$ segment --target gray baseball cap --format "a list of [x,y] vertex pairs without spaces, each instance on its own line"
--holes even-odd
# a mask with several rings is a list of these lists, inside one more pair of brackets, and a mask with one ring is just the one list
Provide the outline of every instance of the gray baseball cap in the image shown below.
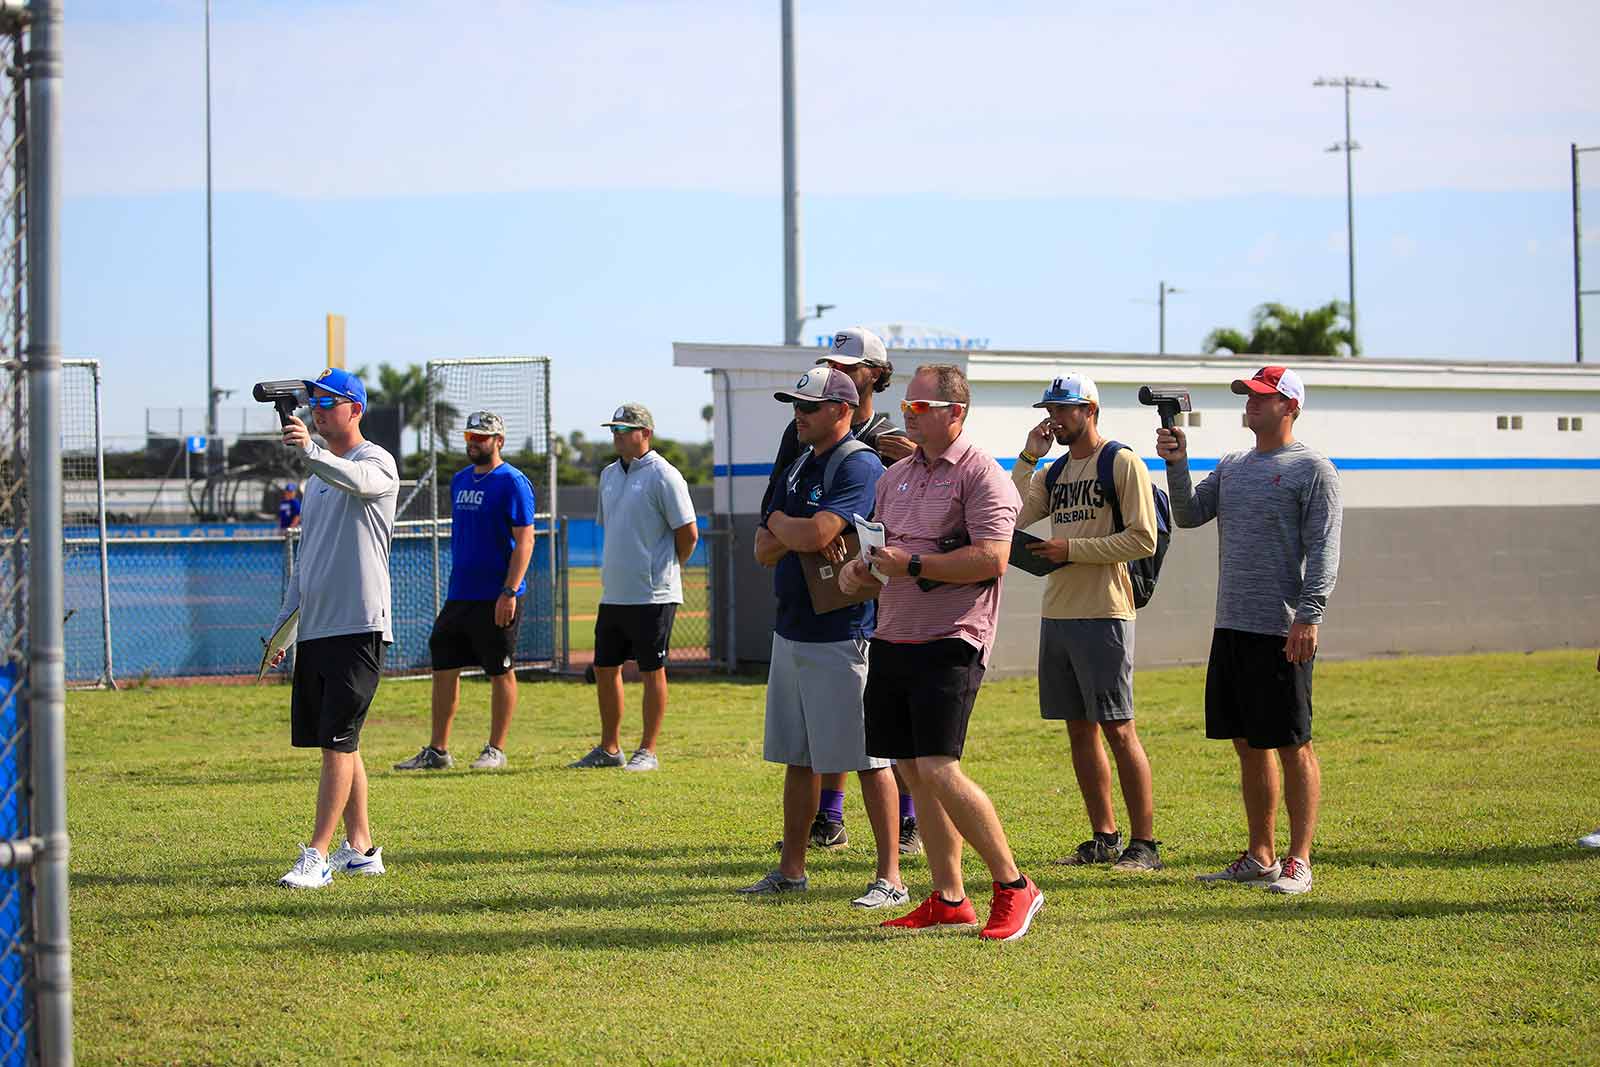
[[497,414],[487,411],[477,411],[468,415],[465,426],[465,433],[483,436],[505,436],[505,427],[503,419]]
[[858,392],[848,374],[836,367],[818,366],[806,371],[800,378],[793,389],[775,392],[775,399],[787,403],[798,401],[820,402],[825,401],[839,401],[856,408],[860,403]]
[[652,415],[644,405],[636,402],[629,402],[621,405],[616,409],[611,419],[601,425],[607,428],[627,430],[638,429],[653,430],[654,426]]
[[841,330],[833,335],[828,354],[818,359],[819,363],[825,360],[845,367],[861,363],[879,367],[893,368],[887,356],[885,343],[873,331],[857,326]]

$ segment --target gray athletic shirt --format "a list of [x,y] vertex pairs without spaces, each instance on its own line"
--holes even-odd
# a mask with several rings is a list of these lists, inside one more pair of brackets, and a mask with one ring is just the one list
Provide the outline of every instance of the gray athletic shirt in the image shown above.
[[298,607],[301,613],[297,639],[303,641],[338,635],[381,632],[385,642],[393,642],[389,559],[399,485],[396,461],[385,449],[367,440],[340,458],[313,442],[304,454],[312,473],[303,493],[301,540],[294,579],[290,584],[274,630]]
[[1187,464],[1167,463],[1168,488],[1177,527],[1194,528],[1216,518],[1219,526],[1219,574],[1215,627],[1256,633],[1286,635],[1293,622],[1320,624],[1337,576],[1342,522],[1342,505],[1338,475],[1332,463],[1299,441],[1265,454],[1250,450],[1226,454],[1198,487],[1193,487]]
[[605,467],[600,476],[597,519],[604,530],[600,603],[619,605],[683,603],[681,569],[676,556],[674,530],[695,521],[696,517],[685,478],[653,449],[624,468],[620,459]]

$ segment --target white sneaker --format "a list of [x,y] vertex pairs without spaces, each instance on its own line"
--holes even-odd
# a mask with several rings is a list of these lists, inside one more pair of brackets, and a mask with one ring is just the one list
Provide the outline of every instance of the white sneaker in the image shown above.
[[1222,884],[1240,884],[1248,886],[1269,886],[1279,880],[1283,872],[1282,864],[1276,860],[1269,866],[1262,865],[1246,852],[1242,852],[1236,860],[1220,871],[1197,875],[1195,880],[1208,886]]
[[652,751],[641,748],[634,751],[623,769],[632,772],[644,772],[658,770],[659,762],[656,756]]
[[328,863],[317,849],[302,845],[300,855],[290,871],[280,879],[280,885],[291,888],[308,889],[320,888],[328,885],[332,880],[332,873]]
[[1578,839],[1578,845],[1589,848],[1600,849],[1600,828],[1585,836]]
[[382,848],[375,848],[370,855],[354,848],[347,839],[328,858],[328,865],[334,871],[347,874],[370,876],[382,875],[387,872],[382,859]]
[[1281,861],[1282,868],[1280,877],[1265,888],[1271,893],[1296,895],[1308,892],[1312,886],[1312,872],[1309,864],[1293,856],[1286,856]]
[[896,887],[885,879],[877,879],[868,886],[864,894],[851,902],[853,907],[871,910],[883,908],[905,906],[909,901],[908,889],[901,887]]
[[475,770],[504,769],[508,763],[505,752],[487,743],[478,757],[471,762],[470,767]]

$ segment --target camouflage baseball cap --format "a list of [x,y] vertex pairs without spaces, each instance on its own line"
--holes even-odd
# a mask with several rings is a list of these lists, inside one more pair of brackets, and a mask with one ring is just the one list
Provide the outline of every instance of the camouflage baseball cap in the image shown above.
[[629,402],[621,405],[616,409],[611,419],[602,424],[605,428],[627,430],[638,429],[653,430],[653,419],[648,409],[640,403]]
[[475,411],[466,418],[465,433],[482,436],[505,436],[505,427],[503,419],[497,414],[487,411]]

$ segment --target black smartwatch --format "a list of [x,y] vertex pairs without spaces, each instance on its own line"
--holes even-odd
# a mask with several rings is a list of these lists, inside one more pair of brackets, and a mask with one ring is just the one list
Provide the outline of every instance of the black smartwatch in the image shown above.
[[503,586],[500,592],[500,596],[507,596],[515,599],[517,595],[516,589],[509,586]]
[[922,564],[919,554],[911,554],[907,567],[907,572],[910,577],[916,578],[920,576],[922,571]]

